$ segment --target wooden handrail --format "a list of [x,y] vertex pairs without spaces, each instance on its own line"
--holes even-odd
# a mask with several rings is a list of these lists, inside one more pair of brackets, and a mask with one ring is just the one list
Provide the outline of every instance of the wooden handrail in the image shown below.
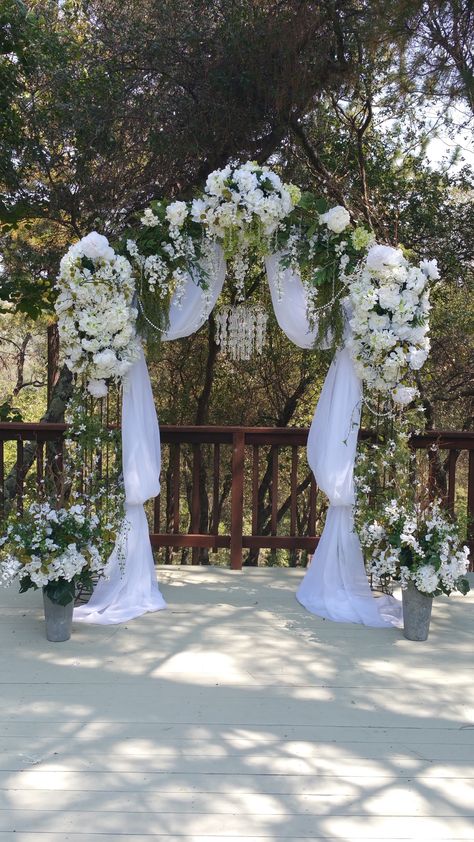
[[[164,477],[164,501],[155,500],[151,542],[156,547],[178,548],[191,547],[194,562],[204,549],[230,548],[231,568],[240,569],[243,549],[257,551],[261,548],[313,551],[318,541],[316,512],[319,499],[318,490],[304,459],[299,460],[299,454],[307,443],[309,428],[280,428],[270,427],[163,425],[160,430],[162,443],[170,454]],[[454,511],[456,490],[459,479],[458,461],[461,452],[467,452],[466,490],[467,494],[468,540],[474,553],[474,431],[429,430],[411,437],[411,447],[428,453],[430,487],[434,494],[440,462],[438,452],[443,450],[445,488],[444,501]],[[67,424],[0,422],[0,515],[5,491],[5,442],[16,442],[16,474],[14,487],[18,510],[23,505],[25,475],[29,465],[25,466],[23,442],[33,442],[27,447],[36,449],[36,472],[39,494],[45,466],[45,454],[51,441],[61,445]],[[213,448],[206,470],[211,479],[202,491],[203,450],[206,446]],[[228,529],[222,533],[222,506],[231,495],[227,518]],[[306,499],[303,526],[297,525],[303,493]],[[182,533],[183,511],[189,511],[188,532]],[[280,449],[286,449],[285,474],[280,463]],[[230,486],[223,490],[225,458]],[[246,506],[246,490],[250,488],[251,504]],[[203,492],[207,497],[205,516],[203,521]],[[251,534],[245,534],[244,523],[251,523]],[[286,534],[277,534],[282,521]],[[370,436],[370,432],[362,431],[361,437]],[[262,474],[262,459],[266,467]]]

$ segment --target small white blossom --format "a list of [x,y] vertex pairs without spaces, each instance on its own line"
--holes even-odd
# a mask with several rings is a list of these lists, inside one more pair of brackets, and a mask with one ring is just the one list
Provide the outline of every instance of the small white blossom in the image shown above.
[[151,208],[147,208],[144,212],[141,218],[140,217],[141,224],[147,227],[156,227],[159,223],[159,219],[153,212]]
[[436,259],[431,260],[423,260],[420,264],[420,269],[429,279],[434,280],[438,280],[440,277],[440,275]]

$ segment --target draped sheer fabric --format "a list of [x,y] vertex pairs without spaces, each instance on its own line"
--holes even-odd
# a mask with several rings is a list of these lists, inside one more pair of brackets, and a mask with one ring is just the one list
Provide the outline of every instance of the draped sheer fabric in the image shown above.
[[[311,612],[335,621],[361,623],[371,626],[401,625],[401,604],[391,597],[374,598],[368,584],[360,544],[353,527],[354,484],[353,475],[361,408],[362,390],[347,348],[343,347],[336,354],[324,384],[311,427],[308,442],[308,460],[318,485],[327,495],[330,503],[323,532],[310,566],[297,592],[297,600]],[[124,385],[122,415],[123,468],[126,502],[126,550],[123,558],[117,545],[108,562],[107,577],[99,581],[88,604],[74,609],[74,620],[102,624],[121,623],[149,611],[156,611],[167,607],[157,583],[147,521],[143,504],[160,492],[159,476],[161,463],[159,427],[146,363],[143,353],[130,371]],[[272,301],[278,323],[290,340],[302,349],[315,347],[318,329],[308,322],[306,294],[302,280],[289,269],[279,270],[280,254],[267,258],[266,265]],[[169,326],[162,338],[167,341],[190,335],[201,327],[214,307],[223,285],[226,268],[222,250],[217,245],[209,265],[204,267],[209,287],[204,291],[190,274],[179,297],[175,295],[171,303]]]
[[[401,624],[401,603],[388,595],[376,599],[369,587],[359,540],[353,526],[353,507],[355,500],[353,476],[362,401],[362,385],[356,373],[348,350],[345,346],[337,352],[327,375],[315,412],[308,439],[308,461],[318,486],[328,496],[329,504],[325,526],[311,563],[297,591],[297,600],[310,612],[334,621],[359,623],[369,626],[381,627]],[[279,271],[279,255],[273,255],[267,262],[267,274],[277,321],[290,340],[302,348],[314,347],[318,328],[311,329],[307,317],[305,289],[301,281],[291,270]],[[350,329],[346,323],[346,341]]]
[[[74,621],[98,624],[114,624],[127,621],[144,613],[165,608],[166,604],[157,582],[147,520],[143,504],[149,499],[159,494],[161,461],[159,426],[148,372],[143,352],[131,369],[124,383],[122,409],[122,452],[125,493],[125,553],[120,552],[120,537],[108,561],[106,578],[99,580],[88,603],[74,609]],[[198,330],[207,319],[222,289],[226,269],[222,250],[216,246],[209,265],[203,266],[209,286],[205,291],[198,284],[196,278],[189,275],[179,298],[175,295],[171,303],[168,329],[162,339],[171,340],[187,336]]]

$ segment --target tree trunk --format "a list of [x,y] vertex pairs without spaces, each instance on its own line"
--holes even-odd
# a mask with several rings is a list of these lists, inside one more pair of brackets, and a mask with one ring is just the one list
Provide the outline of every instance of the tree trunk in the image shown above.
[[[208,342],[206,366],[203,386],[198,401],[195,417],[195,424],[199,426],[205,425],[208,419],[210,400],[215,373],[215,368],[219,347],[216,342],[216,326],[214,317],[211,312],[208,322]],[[199,495],[200,505],[199,528],[201,533],[209,531],[210,526],[209,519],[209,501],[207,483],[208,474],[202,452],[199,471]],[[198,564],[209,564],[209,548],[201,548],[197,554]]]
[[47,405],[49,406],[53,395],[53,391],[59,379],[59,330],[56,322],[48,326],[47,331]]
[[[72,373],[64,365],[60,373],[57,381],[52,393],[51,399],[46,412],[41,419],[41,423],[62,423],[64,420],[64,415],[66,406],[72,395],[73,389],[73,378]],[[10,472],[5,482],[5,512],[10,509],[16,494],[18,475],[18,464],[17,462]],[[28,472],[35,460],[37,447],[36,442],[32,441],[24,446],[22,473],[24,478]]]

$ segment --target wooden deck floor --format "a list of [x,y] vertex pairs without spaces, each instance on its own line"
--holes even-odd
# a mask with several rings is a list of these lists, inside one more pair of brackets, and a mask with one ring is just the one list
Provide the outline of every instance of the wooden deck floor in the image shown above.
[[293,598],[300,571],[273,569],[232,571],[209,568],[161,568],[159,573],[169,610],[114,627],[75,626],[73,639],[67,644],[48,644],[44,638],[39,594],[16,595],[13,591],[0,591],[1,690],[0,711],[0,842],[93,842],[169,840],[340,840],[474,840],[474,722],[473,597],[436,600],[430,639],[425,643],[408,643],[398,630],[381,630],[331,623],[307,614]]

